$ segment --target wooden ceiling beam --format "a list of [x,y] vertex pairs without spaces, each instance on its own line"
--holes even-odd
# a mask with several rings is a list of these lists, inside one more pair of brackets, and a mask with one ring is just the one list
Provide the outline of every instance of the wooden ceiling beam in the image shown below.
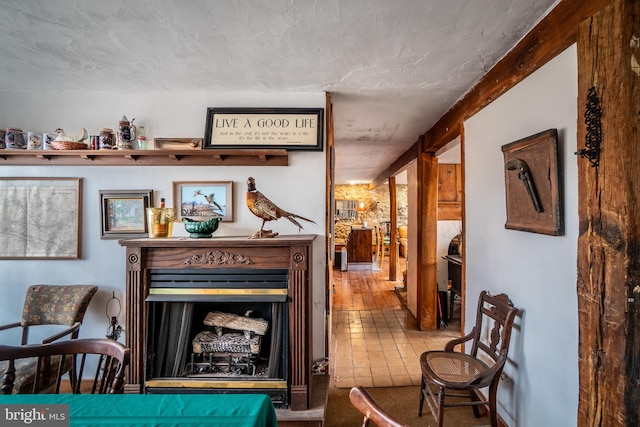
[[421,145],[424,152],[435,153],[459,135],[460,124],[499,97],[574,43],[577,37],[577,30],[580,23],[605,7],[612,0],[563,0],[527,34],[510,52],[485,74],[482,79],[407,150],[385,170],[375,178],[374,185],[381,185],[391,176],[396,174],[417,157]]

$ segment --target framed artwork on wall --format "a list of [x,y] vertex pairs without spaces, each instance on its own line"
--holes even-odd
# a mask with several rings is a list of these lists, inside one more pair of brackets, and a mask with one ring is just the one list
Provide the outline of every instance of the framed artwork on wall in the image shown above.
[[81,259],[82,193],[82,178],[0,178],[0,200],[4,201],[0,206],[0,259]]
[[181,222],[184,217],[196,220],[203,220],[215,217],[221,218],[221,221],[233,222],[233,183],[230,181],[186,181],[182,182],[173,182],[173,197],[174,207],[176,211],[176,220]]
[[323,151],[323,115],[324,109],[320,108],[208,108],[207,112],[204,143],[204,149],[228,148],[233,149],[247,149],[264,148],[313,151]]
[[558,140],[556,128],[545,131],[502,146],[504,161],[506,208],[507,219],[504,228],[556,236],[564,234],[561,182],[558,161]]
[[101,239],[139,238],[148,236],[148,225],[146,219],[146,208],[150,207],[153,199],[153,190],[100,190],[101,216]]

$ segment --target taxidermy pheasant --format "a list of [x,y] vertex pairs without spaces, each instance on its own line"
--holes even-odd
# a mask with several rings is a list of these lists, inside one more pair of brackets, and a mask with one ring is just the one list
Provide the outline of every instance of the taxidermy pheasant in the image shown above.
[[247,183],[248,186],[246,196],[246,201],[248,209],[256,216],[262,219],[262,225],[260,230],[250,237],[253,238],[259,238],[274,237],[278,235],[270,230],[264,230],[264,226],[267,221],[276,220],[280,218],[286,218],[300,229],[304,229],[301,224],[295,219],[299,219],[316,224],[314,221],[286,211],[280,208],[271,201],[256,189],[254,177],[249,177]]

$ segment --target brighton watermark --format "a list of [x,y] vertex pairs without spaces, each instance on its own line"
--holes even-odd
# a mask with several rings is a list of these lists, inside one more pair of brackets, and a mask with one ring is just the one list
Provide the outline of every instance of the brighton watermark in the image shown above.
[[31,426],[62,427],[69,427],[69,404],[48,404],[42,405],[16,404],[0,405],[0,426],[22,426],[26,425]]

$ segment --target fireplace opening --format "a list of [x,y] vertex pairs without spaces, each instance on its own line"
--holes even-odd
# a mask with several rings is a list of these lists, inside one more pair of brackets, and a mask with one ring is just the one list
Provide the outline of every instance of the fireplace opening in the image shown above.
[[206,270],[155,270],[150,273],[150,289],[147,301],[147,322],[145,380],[145,392],[152,393],[267,393],[278,407],[287,407],[289,391],[288,378],[289,362],[287,291],[287,270],[243,270]]

